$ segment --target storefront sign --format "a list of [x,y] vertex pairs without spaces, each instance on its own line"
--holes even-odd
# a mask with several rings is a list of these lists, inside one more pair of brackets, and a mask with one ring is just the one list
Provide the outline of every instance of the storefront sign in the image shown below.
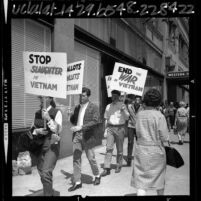
[[112,90],[114,89],[125,92],[128,94],[133,94],[137,95],[142,96],[147,75],[147,70],[119,63],[115,63],[115,64],[111,81],[110,86],[110,87]]
[[66,70],[67,66],[67,57],[66,53],[40,52],[24,52],[23,55],[24,66],[25,88],[25,93],[27,93],[44,96],[48,96],[67,99],[66,98],[66,86],[67,82],[66,80],[67,74]]
[[72,63],[71,63],[67,65],[67,95],[77,94],[81,94],[82,92],[83,82],[84,66],[84,61],[80,61]]
[[185,78],[189,77],[189,71],[183,71],[179,72],[173,72],[167,73],[167,77],[170,78]]

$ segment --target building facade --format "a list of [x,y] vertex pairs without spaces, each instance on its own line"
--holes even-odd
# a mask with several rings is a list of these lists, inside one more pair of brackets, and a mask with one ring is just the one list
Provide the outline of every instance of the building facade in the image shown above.
[[[16,155],[18,150],[16,143],[18,136],[29,128],[33,120],[34,113],[39,107],[39,101],[36,96],[24,93],[23,51],[32,51],[63,52],[67,53],[67,63],[83,60],[85,61],[84,77],[83,84],[91,89],[92,94],[90,98],[92,102],[98,105],[101,115],[99,130],[96,134],[97,140],[97,145],[101,144],[101,140],[103,135],[102,128],[103,116],[106,105],[111,101],[107,96],[107,92],[105,80],[105,76],[112,74],[115,62],[118,62],[146,69],[148,70],[148,74],[145,86],[145,91],[151,87],[159,89],[163,96],[163,101],[178,101],[181,99],[186,101],[188,98],[188,86],[172,85],[172,82],[167,80],[166,74],[171,71],[188,71],[188,27],[186,22],[179,18],[170,19],[156,18],[95,18],[83,19],[77,18],[75,19],[56,19],[48,21],[41,19],[36,20],[26,19],[12,19],[12,117],[13,143],[13,155]],[[69,96],[65,99],[56,99],[57,108],[60,108],[63,114],[63,129],[62,133],[60,157],[65,157],[72,154],[72,134],[70,130],[71,125],[69,121],[69,110],[72,110],[79,100],[79,96]],[[170,27],[172,20],[178,28],[176,30]],[[175,30],[176,35],[171,33]],[[175,39],[173,44],[171,38]]]

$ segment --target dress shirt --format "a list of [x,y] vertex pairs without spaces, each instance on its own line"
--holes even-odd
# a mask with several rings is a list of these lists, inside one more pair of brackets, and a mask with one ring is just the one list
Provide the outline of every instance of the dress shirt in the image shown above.
[[80,104],[80,108],[78,117],[77,126],[82,126],[83,124],[83,122],[85,111],[89,103],[90,102],[88,102],[84,104]]
[[[55,120],[51,119],[49,122],[48,120],[48,124],[47,122],[49,129],[50,127],[50,130],[57,133],[57,125],[53,122],[55,121],[59,126],[58,134],[59,133],[62,131],[62,116],[61,111],[58,111],[55,117]],[[47,109],[48,112],[50,110],[52,106],[50,105]]]
[[128,120],[129,114],[126,108],[125,111],[121,111],[121,109],[123,104],[122,102],[118,102],[116,103],[112,103],[108,105],[107,106],[105,112],[104,117],[107,121],[107,123],[114,125],[120,125],[125,124],[125,121]]

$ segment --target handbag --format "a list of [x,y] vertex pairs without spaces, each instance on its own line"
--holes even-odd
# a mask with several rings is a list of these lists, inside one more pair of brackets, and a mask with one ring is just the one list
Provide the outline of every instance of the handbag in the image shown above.
[[168,141],[169,146],[165,146],[166,156],[166,161],[167,165],[177,168],[178,168],[184,165],[184,161],[181,155],[180,154],[175,148],[171,147],[169,142]]

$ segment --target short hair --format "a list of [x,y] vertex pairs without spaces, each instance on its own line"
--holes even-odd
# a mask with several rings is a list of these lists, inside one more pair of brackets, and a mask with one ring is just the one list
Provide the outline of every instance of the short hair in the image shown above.
[[112,90],[111,93],[111,94],[115,94],[119,96],[121,95],[120,91],[116,90]]
[[129,94],[128,93],[127,98],[134,100],[135,99],[135,95],[133,94]]
[[148,106],[156,107],[160,105],[161,101],[162,98],[160,93],[157,89],[153,88],[151,89],[150,89],[145,93],[144,97],[143,102]]
[[86,92],[87,96],[89,97],[91,94],[91,90],[89,88],[85,87],[82,88],[82,93]]
[[[56,108],[56,104],[53,97],[49,96],[47,97],[51,99],[50,104],[53,108]],[[39,99],[43,99],[43,96],[39,95],[38,97]],[[40,105],[41,108],[44,106]]]
[[135,99],[138,98],[142,99],[141,98],[141,96],[137,95],[136,94]]
[[185,107],[186,105],[184,101],[180,101],[179,104],[180,107]]
[[56,108],[56,104],[53,97],[48,97],[51,98],[50,105],[54,108]]

